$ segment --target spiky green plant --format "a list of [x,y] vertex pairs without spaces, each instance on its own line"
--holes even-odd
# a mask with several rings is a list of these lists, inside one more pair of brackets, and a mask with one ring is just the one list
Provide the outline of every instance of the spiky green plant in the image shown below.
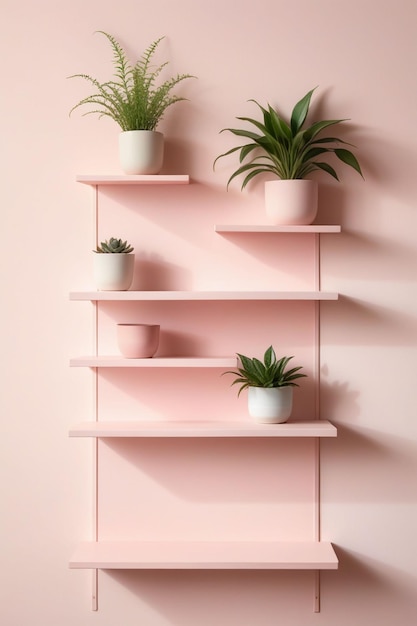
[[[237,136],[249,139],[249,143],[238,146],[218,156],[214,162],[214,167],[218,159],[238,151],[240,166],[229,178],[227,185],[237,176],[245,174],[241,189],[243,189],[251,179],[262,173],[271,173],[281,179],[303,179],[316,170],[323,170],[339,181],[336,170],[329,164],[316,158],[332,152],[339,160],[353,168],[362,176],[362,172],[358,161],[350,150],[336,147],[337,143],[346,144],[346,142],[336,137],[321,137],[321,133],[329,127],[347,121],[346,119],[326,120],[313,122],[310,126],[304,127],[309,110],[311,98],[315,89],[312,89],[294,106],[289,124],[268,104],[266,109],[254,100],[250,100],[260,108],[263,116],[263,122],[247,117],[239,117],[235,119],[247,122],[255,126],[259,133],[243,129],[226,128],[219,132],[228,131]],[[243,163],[249,155],[249,162]]]
[[178,74],[157,85],[156,81],[168,62],[155,66],[151,65],[153,56],[159,44],[164,37],[157,38],[145,51],[134,65],[129,63],[126,52],[118,41],[111,35],[103,31],[96,31],[106,37],[110,43],[113,53],[114,74],[113,79],[102,83],[88,74],[75,74],[68,78],[83,78],[93,86],[96,92],[80,101],[71,109],[70,114],[79,107],[86,105],[97,107],[83,114],[97,114],[101,117],[106,116],[114,120],[123,131],[140,130],[155,130],[168,107],[175,103],[187,99],[171,93],[172,89],[182,81],[193,76],[186,74]]
[[263,361],[256,358],[250,358],[241,354],[237,353],[241,363],[237,370],[224,372],[224,374],[234,374],[236,378],[231,385],[241,384],[238,395],[247,387],[256,387],[269,388],[289,386],[299,386],[294,381],[299,378],[307,376],[299,372],[302,368],[301,366],[292,368],[288,370],[286,367],[293,356],[285,356],[277,360],[275,352],[271,345],[264,353]]
[[116,254],[124,253],[124,254],[132,252],[134,249],[131,245],[121,239],[111,237],[110,239],[103,242],[93,251],[97,253],[118,253]]

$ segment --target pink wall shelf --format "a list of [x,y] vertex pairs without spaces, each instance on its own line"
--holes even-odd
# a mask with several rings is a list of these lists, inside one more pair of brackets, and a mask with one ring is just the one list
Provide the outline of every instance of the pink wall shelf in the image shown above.
[[332,292],[325,292],[317,290],[313,291],[200,291],[92,291],[70,292],[70,300],[86,301],[194,301],[251,300],[255,301],[264,300],[337,300],[339,294]]
[[[273,274],[264,289],[243,289],[228,290],[191,290],[71,291],[69,300],[94,302],[94,354],[70,359],[70,366],[92,368],[94,383],[94,413],[90,420],[76,424],[69,430],[70,437],[94,438],[94,504],[92,541],[80,543],[70,561],[70,567],[78,569],[192,569],[265,570],[272,569],[315,570],[314,611],[320,611],[319,570],[337,570],[338,560],[331,543],[321,541],[320,524],[320,438],[335,438],[338,430],[319,415],[320,357],[320,301],[337,301],[338,293],[320,291],[320,234],[340,233],[339,225],[278,226],[267,224],[216,224],[213,231],[221,235],[303,234],[302,240],[286,242],[308,260],[295,269],[306,279],[296,283],[301,289],[280,291],[273,288],[278,284]],[[165,420],[149,419],[146,406],[159,392],[144,390],[144,414],[131,411],[129,392],[122,399],[129,411],[123,412],[115,402],[118,385],[111,386],[112,381],[132,389],[132,376],[127,372],[98,372],[99,368],[205,368],[234,369],[239,365],[236,356],[159,356],[147,359],[127,359],[113,353],[112,344],[105,341],[108,325],[107,308],[125,310],[121,303],[146,302],[146,309],[156,302],[207,302],[258,302],[271,333],[275,332],[276,318],[266,315],[272,301],[307,302],[304,306],[289,305],[297,314],[295,324],[303,324],[301,331],[311,345],[311,366],[314,373],[314,388],[296,420],[277,425],[257,424],[241,417],[237,409],[219,414],[217,405],[213,403],[213,421],[210,409],[201,420],[194,420],[194,415],[199,415],[197,406],[175,420],[166,406],[160,414]],[[199,506],[191,506],[199,531],[196,541],[185,541],[189,536],[182,526],[173,531],[174,541],[165,541],[150,523],[150,532],[136,529],[135,514],[142,516],[142,499],[120,492],[113,482],[113,469],[135,491],[136,482],[142,485],[142,496],[149,496],[146,478],[136,473],[134,465],[120,463],[120,456],[113,448],[122,448],[125,455],[133,454],[133,447],[166,446],[199,446],[211,448],[208,438],[215,438],[218,446],[226,444],[219,439],[240,439],[238,444],[227,441],[227,446],[241,448],[249,443],[259,456],[261,447],[269,447],[268,439],[274,439],[274,448],[284,446],[284,466],[295,457],[293,471],[299,480],[279,505],[285,510],[283,526],[277,534],[273,524],[272,541],[263,539],[252,526],[239,535],[246,541],[226,541],[200,518]],[[76,181],[94,187],[94,209],[95,241],[101,236],[103,225],[124,224],[125,228],[137,228],[139,222],[144,233],[149,232],[156,243],[170,234],[156,228],[135,211],[130,211],[141,194],[140,189],[123,196],[115,214],[113,194],[98,193],[99,186],[183,185],[191,182],[188,175],[125,176],[121,175],[79,175]],[[295,488],[299,490],[308,514],[300,519],[298,533],[293,530]],[[174,247],[169,261],[181,267],[187,267]],[[93,609],[97,610],[97,571],[93,575]],[[161,190],[153,189],[151,194],[142,192],[152,202],[163,195]],[[248,328],[247,311],[238,314],[243,329]],[[151,492],[149,516],[156,515],[154,497]],[[181,212],[182,234],[188,232],[188,223]],[[292,331],[286,304],[283,319]],[[119,302],[121,306],[107,307],[105,302]],[[132,394],[133,402],[140,398],[140,390]],[[165,492],[158,497],[166,508]],[[148,462],[162,463],[151,454]],[[203,334],[205,330],[198,325],[196,334]],[[229,415],[229,421],[218,419],[223,415]],[[181,441],[182,437],[199,441]],[[266,504],[256,502],[260,510]],[[302,420],[303,414],[314,419]],[[114,419],[114,409],[121,420]],[[144,443],[141,439],[158,439]]]
[[215,225],[215,232],[222,233],[310,233],[322,234],[329,233],[341,233],[341,225],[278,225],[248,224],[246,225]]
[[172,542],[102,541],[80,543],[70,561],[70,568],[99,569],[229,569],[236,570],[245,569],[258,570],[281,569],[333,569],[338,569],[338,560],[331,543],[325,542],[220,542],[216,541],[200,542]]
[[81,183],[94,186],[99,185],[155,185],[178,184],[189,184],[189,175],[77,175],[76,180]]
[[237,367],[237,357],[158,357],[138,359],[129,359],[118,356],[109,356],[86,356],[74,358],[70,360],[71,367],[101,367],[118,368],[122,367],[127,368],[162,368],[166,367],[173,368],[220,368]]
[[141,438],[152,437],[189,437],[193,438],[204,437],[301,437],[337,437],[337,429],[328,420],[292,421],[282,424],[257,424],[250,421],[233,422],[213,421],[179,421],[153,420],[151,421],[88,421],[77,424],[72,427],[69,433],[70,437],[95,437],[99,438],[128,437]]

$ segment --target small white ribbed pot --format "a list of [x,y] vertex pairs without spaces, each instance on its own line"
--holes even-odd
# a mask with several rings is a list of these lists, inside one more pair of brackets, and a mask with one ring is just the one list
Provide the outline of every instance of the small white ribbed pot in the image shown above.
[[93,262],[93,271],[96,288],[103,291],[121,291],[128,290],[132,283],[134,271],[134,265],[135,255],[131,253],[94,253]]
[[265,204],[266,214],[275,225],[307,225],[312,223],[317,215],[318,205],[318,181],[299,179],[293,179],[291,180],[275,180],[265,182]]
[[124,131],[119,134],[119,155],[121,167],[125,174],[132,175],[141,175],[157,174],[162,169],[164,154],[164,137],[162,133],[156,131],[142,130],[135,130],[133,131]]
[[254,387],[248,387],[248,408],[249,414],[257,423],[283,423],[287,421],[291,414],[293,401],[293,386],[285,386],[283,387],[268,388]]

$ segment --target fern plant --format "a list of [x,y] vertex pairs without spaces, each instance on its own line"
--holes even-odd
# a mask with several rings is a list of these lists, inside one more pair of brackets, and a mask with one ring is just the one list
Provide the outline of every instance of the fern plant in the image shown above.
[[307,375],[300,373],[301,366],[295,367],[290,369],[286,369],[289,362],[293,357],[285,356],[277,360],[275,352],[271,345],[264,353],[263,361],[237,353],[241,363],[237,370],[224,372],[224,374],[234,374],[236,378],[231,385],[240,384],[238,395],[247,387],[256,387],[269,388],[289,386],[299,386],[294,381]]
[[[233,148],[217,157],[214,162],[214,167],[218,159],[239,151],[239,168],[229,177],[227,187],[235,177],[245,174],[242,189],[256,176],[262,173],[271,173],[281,179],[303,179],[316,170],[322,170],[338,180],[338,176],[334,168],[329,163],[316,159],[332,152],[341,161],[355,170],[362,176],[361,166],[352,152],[345,148],[335,147],[339,144],[347,144],[337,137],[322,137],[321,133],[326,129],[346,121],[345,119],[314,121],[310,126],[304,127],[309,110],[311,98],[315,89],[312,89],[294,106],[289,124],[269,104],[266,109],[254,100],[249,100],[258,106],[262,114],[262,121],[247,117],[238,117],[237,119],[252,124],[258,132],[244,129],[226,128],[219,132],[228,131],[235,135],[249,140],[249,142]],[[244,163],[246,157],[250,157],[249,161]]]
[[106,240],[99,245],[93,252],[100,253],[112,253],[119,254],[121,253],[126,254],[131,252],[135,249],[131,245],[121,239],[111,237],[109,240]]
[[101,117],[106,116],[114,120],[123,131],[140,130],[155,130],[168,107],[175,103],[186,99],[172,93],[172,89],[182,81],[193,76],[186,74],[178,74],[157,85],[158,78],[168,62],[155,66],[151,65],[153,57],[158,46],[164,37],[155,39],[133,66],[128,60],[126,52],[119,42],[111,35],[103,31],[97,31],[108,39],[113,53],[114,74],[113,79],[102,83],[92,76],[85,74],[75,74],[68,78],[81,78],[89,82],[95,90],[93,94],[84,98],[71,109],[70,114],[79,107],[91,104],[94,108],[83,114],[97,114]]

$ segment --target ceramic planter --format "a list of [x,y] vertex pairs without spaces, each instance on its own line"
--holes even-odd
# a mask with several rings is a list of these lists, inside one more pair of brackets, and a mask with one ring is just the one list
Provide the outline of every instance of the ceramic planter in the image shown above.
[[257,423],[283,423],[287,421],[290,416],[292,411],[293,395],[293,386],[285,386],[283,387],[270,388],[252,387],[248,387],[248,408],[249,414]]
[[139,174],[146,175],[159,173],[163,165],[164,151],[164,137],[162,133],[156,131],[140,130],[122,132],[119,136],[119,155],[121,167],[125,174],[132,175]]
[[317,215],[318,201],[318,185],[317,181],[309,180],[295,179],[293,180],[281,180],[267,181],[265,184],[265,202],[266,214],[274,224],[291,225],[307,225],[312,223]]
[[131,253],[94,253],[93,262],[93,269],[96,288],[103,291],[121,291],[128,290],[132,283],[134,270],[134,263],[135,255]]
[[153,357],[157,350],[159,345],[160,325],[136,324],[117,324],[117,337],[119,349],[122,355],[127,358],[148,358]]

